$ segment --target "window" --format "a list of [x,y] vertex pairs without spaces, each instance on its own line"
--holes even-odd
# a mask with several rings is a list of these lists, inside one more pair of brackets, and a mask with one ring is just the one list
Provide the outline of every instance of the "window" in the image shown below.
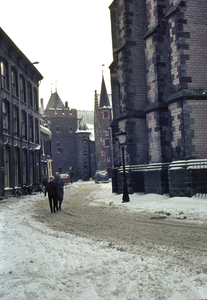
[[27,154],[25,150],[23,150],[22,155],[23,163],[23,167],[22,165],[23,169],[23,185],[26,185],[27,183]]
[[109,117],[108,111],[104,111],[103,116],[104,119],[108,119]]
[[102,144],[102,137],[100,137],[100,141]]
[[45,155],[45,149],[44,144],[44,140],[45,139],[41,138],[41,143],[42,155]]
[[38,119],[35,119],[35,143],[39,144],[39,124]]
[[57,126],[56,129],[56,133],[59,133],[60,131],[60,126]]
[[28,121],[29,125],[28,123],[29,129],[29,141],[32,142],[33,142],[33,118],[30,114]]
[[22,119],[22,129],[21,133],[22,135],[22,139],[27,140],[27,125],[26,112],[24,111],[22,111],[22,117],[21,115]]
[[72,127],[69,128],[69,133],[72,133]]
[[20,75],[20,100],[24,102],[26,102],[25,91],[25,80],[23,76],[24,75]]
[[33,174],[34,173],[33,169],[34,171],[33,166],[33,153],[31,150],[29,153],[29,176],[30,174],[29,179],[29,184],[33,184]]
[[1,79],[1,84],[2,88],[9,90],[8,79],[8,63],[5,61],[1,61],[0,63]]
[[85,136],[83,136],[83,142],[86,143],[87,141],[87,137]]
[[109,139],[105,139],[105,147],[109,147],[110,145],[110,140]]
[[2,103],[2,107],[3,121],[3,132],[8,134],[9,132],[9,103],[7,101],[3,101]]
[[9,174],[10,176],[9,172],[10,164],[10,158],[9,147],[5,147],[4,150],[4,183],[5,187],[9,187],[10,185],[9,180],[10,182]]
[[13,95],[17,97],[18,97],[18,86],[17,82],[18,84],[17,77],[17,73],[15,69],[16,68],[12,68],[11,72],[11,76],[12,90],[12,95]]
[[37,112],[38,110],[38,97],[37,90],[38,89],[34,88],[34,108]]
[[107,157],[107,162],[110,162],[111,161],[110,157]]
[[63,152],[63,148],[61,147],[59,142],[57,142],[57,153],[62,153]]
[[18,107],[14,106],[13,109],[13,133],[15,137],[18,137],[19,135],[19,111]]
[[15,182],[15,186],[18,186],[20,182],[19,181],[19,148],[15,147],[14,152],[14,166]]
[[109,136],[109,131],[105,131],[105,136]]
[[59,173],[62,173],[62,168],[60,167],[59,169]]
[[29,106],[33,107],[32,94],[32,87],[30,82],[27,82],[27,89],[28,103]]
[[87,168],[87,162],[84,162],[84,168]]
[[87,152],[88,151],[84,150],[84,157],[87,157]]

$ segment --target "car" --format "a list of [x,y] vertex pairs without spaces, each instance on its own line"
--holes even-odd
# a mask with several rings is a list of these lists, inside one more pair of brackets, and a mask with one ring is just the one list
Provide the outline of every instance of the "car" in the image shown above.
[[65,184],[69,184],[70,182],[70,176],[67,174],[60,174],[60,178],[62,178],[64,183]]
[[109,176],[107,171],[97,171],[95,174],[95,183],[108,183],[109,181]]

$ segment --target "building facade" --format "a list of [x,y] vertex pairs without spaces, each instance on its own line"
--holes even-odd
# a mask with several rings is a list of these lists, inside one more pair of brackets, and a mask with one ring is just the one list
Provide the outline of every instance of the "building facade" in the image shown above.
[[96,159],[96,170],[103,171],[101,170],[106,170],[111,178],[112,166],[112,161],[111,138],[111,134],[110,125],[112,121],[112,108],[110,102],[111,95],[108,95],[105,84],[104,78],[102,75],[101,93],[97,95],[97,91],[95,91],[94,116],[94,125],[95,137]]
[[89,114],[93,116],[93,112],[87,112],[81,111],[79,112],[75,109],[70,109],[67,102],[63,103],[57,92],[52,93],[44,112],[47,117],[49,118],[51,123],[49,128],[52,133],[51,147],[53,163],[53,172],[65,173],[69,174],[73,171],[74,180],[82,179],[85,180],[89,179],[92,175],[91,164],[91,154],[93,141],[92,134],[93,128],[89,128],[90,126],[86,122]]
[[38,86],[43,77],[34,66],[13,42],[0,27],[0,72],[1,77],[0,84],[0,157],[1,161],[0,182],[0,197],[13,194],[15,187],[21,187],[26,184],[41,183],[41,160],[40,137],[40,119],[38,99]]
[[[178,183],[174,184],[174,178],[181,175],[176,174],[176,168],[171,165],[174,161],[183,161],[183,165],[179,166],[184,170],[196,160],[197,167],[203,165],[207,156],[206,138],[207,126],[206,120],[207,106],[207,58],[206,54],[207,38],[207,29],[205,22],[207,15],[207,2],[203,0],[197,2],[193,0],[138,0],[114,0],[110,6],[112,35],[113,61],[110,67],[111,75],[113,114],[112,130],[113,134],[113,165],[116,170],[120,165],[120,155],[117,143],[116,134],[120,128],[128,133],[128,140],[126,148],[126,163],[130,166],[137,166],[137,171],[142,172],[143,192],[151,192],[164,193],[170,189],[170,194],[175,195],[188,192],[192,187],[192,177],[185,174],[185,179],[178,189]],[[129,185],[133,186],[133,181],[129,179]]]

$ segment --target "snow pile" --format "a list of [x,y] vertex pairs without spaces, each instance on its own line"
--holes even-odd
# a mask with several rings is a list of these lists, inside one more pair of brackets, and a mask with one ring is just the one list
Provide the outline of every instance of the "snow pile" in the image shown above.
[[[168,255],[163,255],[162,248],[159,255],[153,257],[131,254],[124,251],[118,251],[109,247],[108,243],[96,243],[91,240],[78,237],[65,233],[51,230],[43,224],[36,222],[31,216],[33,212],[32,208],[35,201],[39,201],[44,195],[35,195],[21,200],[3,208],[0,214],[0,255],[1,259],[0,272],[0,299],[5,300],[36,300],[63,300],[67,299],[82,300],[109,300],[166,299],[170,300],[205,299],[207,295],[207,269],[202,272],[190,269],[190,265],[178,264],[174,258],[174,250],[168,248]],[[121,195],[111,195],[111,185],[100,185],[100,192],[94,193],[89,197],[94,200],[95,204],[99,201],[108,205],[111,201],[121,209],[124,205],[133,210],[139,211],[164,209],[176,213],[182,209],[187,213],[198,216],[201,212],[201,206],[206,204],[205,200],[199,199],[199,205],[194,207],[189,198],[189,211],[186,203],[180,206],[179,203],[186,199],[170,199],[175,204],[167,204],[163,207],[164,203],[168,201],[166,197],[158,196],[158,203],[155,205],[155,195],[130,195],[130,203],[121,204]],[[72,188],[78,188],[78,184],[84,183],[77,183]],[[204,212],[203,219],[207,218]],[[155,207],[149,208],[149,204]]]
[[91,205],[100,205],[100,203],[107,205],[112,205],[125,210],[127,209],[138,212],[143,213],[168,214],[168,218],[180,220],[185,219],[192,222],[203,223],[207,223],[207,200],[206,196],[202,195],[197,195],[191,198],[185,197],[174,197],[170,198],[169,195],[147,194],[137,194],[129,195],[130,199],[129,203],[122,203],[122,194],[119,195],[111,193],[111,183],[103,185],[98,194],[96,191],[89,196],[92,201]]

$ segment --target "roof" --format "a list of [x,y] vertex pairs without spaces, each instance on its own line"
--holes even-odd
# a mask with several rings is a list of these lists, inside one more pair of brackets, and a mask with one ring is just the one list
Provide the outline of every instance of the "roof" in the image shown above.
[[103,74],[102,77],[101,91],[100,98],[100,103],[99,107],[110,107],[110,104],[107,92],[105,83]]
[[90,132],[90,140],[94,141],[94,112],[92,111],[78,110],[77,113],[77,119],[78,117],[77,124],[77,131],[75,132]]
[[45,110],[48,110],[52,108],[54,109],[58,108],[61,109],[65,109],[65,107],[62,101],[57,92],[53,93],[52,93],[49,100]]
[[25,55],[16,45],[4,31],[0,26],[0,39],[3,38],[4,38],[11,47],[11,49],[13,48],[15,49],[15,53],[19,56],[17,57],[24,59],[28,65],[33,71],[34,72],[35,72],[38,78],[38,80],[42,80],[43,78],[42,74],[38,71],[34,65]]

